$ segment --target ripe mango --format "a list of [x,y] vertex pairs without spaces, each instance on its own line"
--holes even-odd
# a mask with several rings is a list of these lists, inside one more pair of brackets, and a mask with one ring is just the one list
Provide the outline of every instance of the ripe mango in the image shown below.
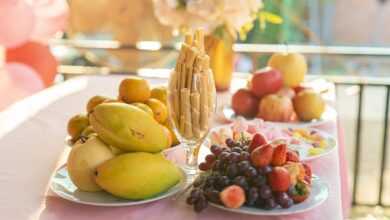
[[162,154],[155,154],[140,152],[123,154],[105,162],[97,167],[97,173],[95,180],[98,185],[106,191],[118,197],[134,200],[147,199],[155,196],[166,191],[170,188],[178,183],[182,177],[181,171],[170,161],[164,158]]
[[100,138],[106,143],[114,147],[116,147],[127,152],[132,152],[137,151],[154,153],[170,147],[171,139],[169,132],[146,112],[134,106],[123,103],[104,103],[97,106],[89,116],[90,123]]

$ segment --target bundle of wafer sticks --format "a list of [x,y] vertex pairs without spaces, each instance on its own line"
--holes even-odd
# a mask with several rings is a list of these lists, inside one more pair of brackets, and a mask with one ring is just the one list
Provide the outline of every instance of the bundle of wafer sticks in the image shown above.
[[170,113],[177,128],[185,139],[199,139],[207,132],[209,124],[209,120],[215,104],[215,86],[213,76],[209,66],[209,56],[206,54],[204,46],[204,34],[202,30],[197,30],[194,35],[188,34],[185,35],[185,42],[182,44],[176,66],[174,70],[171,74],[171,78],[169,87],[170,91],[171,112]]

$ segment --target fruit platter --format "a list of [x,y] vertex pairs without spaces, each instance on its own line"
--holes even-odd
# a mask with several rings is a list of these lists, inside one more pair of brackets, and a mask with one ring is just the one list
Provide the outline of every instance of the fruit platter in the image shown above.
[[223,125],[215,128],[210,132],[208,144],[211,145],[215,144],[219,145],[226,146],[225,140],[230,139],[237,141],[243,138],[255,138],[259,143],[263,144],[268,141],[288,144],[289,150],[288,154],[297,154],[302,161],[309,161],[326,155],[332,152],[336,147],[336,140],[331,135],[317,129],[308,127],[300,127],[278,126],[273,123],[267,122],[261,119],[247,120],[241,117],[237,119],[232,123],[227,125]]
[[209,204],[218,208],[230,211],[235,212],[257,215],[282,215],[303,212],[315,207],[319,205],[327,199],[328,195],[328,188],[325,182],[313,175],[310,166],[300,161],[299,156],[295,155],[290,155],[287,144],[270,142],[264,143],[260,142],[256,135],[252,139],[242,138],[237,142],[229,138],[225,140],[225,145],[219,145],[213,144],[210,148],[211,153],[205,157],[205,161],[199,164],[199,168],[202,172],[192,185],[192,189],[186,200],[187,204],[193,206],[194,211],[199,212],[207,208]]
[[61,197],[74,202],[100,206],[112,206],[135,205],[160,199],[173,195],[182,189],[186,181],[186,174],[174,163],[165,158],[162,152],[179,143],[167,119],[168,113],[166,102],[166,88],[162,86],[150,88],[148,81],[139,77],[128,77],[119,84],[117,99],[103,96],[92,96],[86,104],[86,114],[78,114],[70,118],[67,126],[68,136],[67,141],[71,148],[66,165],[57,170],[51,182],[51,189]]
[[231,105],[224,110],[224,114],[227,119],[231,119],[240,116],[250,119],[257,118],[272,122],[296,125],[299,124],[319,124],[334,118],[335,114],[335,110],[327,104],[323,97],[323,93],[328,89],[319,89],[315,84],[305,81],[305,76],[307,69],[306,59],[303,55],[295,53],[275,53],[270,58],[267,67],[256,71],[248,77],[246,87],[238,89],[233,95],[231,101]]

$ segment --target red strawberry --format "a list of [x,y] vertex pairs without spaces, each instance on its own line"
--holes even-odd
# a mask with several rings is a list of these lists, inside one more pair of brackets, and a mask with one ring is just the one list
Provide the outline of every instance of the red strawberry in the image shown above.
[[259,167],[264,167],[270,164],[272,160],[273,154],[273,148],[271,144],[266,144],[259,147],[252,151],[252,152],[250,155],[251,161],[255,167],[261,168]]
[[299,162],[299,156],[297,152],[290,150],[287,151],[287,156],[286,160],[288,161],[295,162]]
[[285,164],[286,163],[287,153],[287,145],[285,144],[279,144],[274,148],[273,157],[271,163],[274,166],[281,166]]
[[268,174],[268,182],[273,192],[285,192],[289,189],[290,185],[290,175],[287,169],[283,167],[274,167],[272,171]]
[[298,181],[297,183],[292,190],[289,191],[289,194],[292,199],[293,199],[294,203],[300,203],[307,199],[310,194],[311,188],[309,184],[307,182],[303,181]]
[[256,133],[253,137],[251,143],[250,143],[248,151],[251,153],[252,151],[261,146],[268,143],[267,139],[266,138],[263,134],[259,133]]

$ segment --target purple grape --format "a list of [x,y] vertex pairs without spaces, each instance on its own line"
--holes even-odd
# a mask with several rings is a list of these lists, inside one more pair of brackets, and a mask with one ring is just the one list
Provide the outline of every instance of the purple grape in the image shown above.
[[288,199],[283,202],[285,203],[280,203],[279,205],[283,208],[290,208],[294,203],[292,199],[290,198],[288,198]]
[[231,148],[235,146],[235,143],[233,139],[229,138],[228,137],[225,141],[226,145]]
[[222,189],[226,187],[230,184],[230,181],[228,177],[226,176],[220,176],[217,180],[218,188]]
[[245,172],[245,176],[249,178],[255,177],[257,174],[257,170],[254,168],[250,166],[250,168],[249,166]]
[[263,208],[265,201],[264,199],[263,199],[259,196],[256,202],[255,201],[255,206],[259,208]]
[[264,204],[264,206],[263,206],[265,209],[270,210],[276,208],[277,205],[274,199],[271,197],[272,198],[265,199]]
[[215,155],[217,156],[222,152],[222,148],[216,145],[212,145],[210,148],[211,152]]
[[220,192],[214,189],[210,188],[206,190],[205,191],[205,195],[208,200],[214,203],[220,203],[219,193]]
[[247,193],[246,204],[251,206],[254,205],[258,198],[259,197],[258,190],[256,187],[251,187],[248,191]]
[[232,154],[231,152],[228,159],[229,161],[230,162],[235,163],[233,162],[238,162],[240,157],[240,154],[236,152],[232,152]]
[[206,162],[211,164],[212,163],[216,160],[216,156],[212,154],[210,154],[206,156],[205,159]]
[[272,197],[272,192],[271,188],[267,185],[263,185],[259,187],[259,196],[263,199],[267,199]]
[[228,177],[232,179],[238,175],[238,169],[237,164],[233,163],[231,164],[229,164],[226,169],[226,173]]
[[278,204],[282,206],[282,204],[286,204],[286,202],[290,199],[288,195],[286,194],[288,193],[282,192],[277,192],[274,194],[275,202]]
[[243,150],[240,154],[240,156],[239,160],[241,161],[245,161],[250,159],[250,154],[248,152],[244,151]]
[[194,204],[194,211],[196,212],[200,212],[206,208],[207,208],[208,204],[207,199],[202,195],[203,196],[199,198]]
[[214,171],[218,171],[223,170],[224,166],[224,163],[220,160],[216,160],[214,164],[213,169]]
[[251,181],[253,185],[253,186],[260,187],[266,184],[266,177],[262,175],[258,175],[254,177],[251,180]]
[[234,147],[230,150],[233,152],[241,153],[242,152],[242,148],[238,147]]
[[203,171],[206,171],[210,169],[209,163],[208,165],[206,162],[203,162],[199,164],[199,169]]
[[203,194],[202,190],[198,188],[195,188],[191,191],[190,196],[191,197],[192,197],[196,199],[196,200]]
[[245,173],[245,172],[250,166],[250,165],[249,161],[240,161],[238,164],[238,168],[240,173]]
[[266,175],[272,171],[272,167],[270,166],[266,166],[261,168],[260,168],[257,170],[259,174],[264,175]]
[[245,177],[243,176],[238,176],[234,178],[233,183],[233,184],[237,185],[241,187],[245,190],[246,189],[248,189],[248,183]]
[[222,152],[219,156],[219,159],[222,161],[227,161],[230,155],[230,153],[226,151]]

